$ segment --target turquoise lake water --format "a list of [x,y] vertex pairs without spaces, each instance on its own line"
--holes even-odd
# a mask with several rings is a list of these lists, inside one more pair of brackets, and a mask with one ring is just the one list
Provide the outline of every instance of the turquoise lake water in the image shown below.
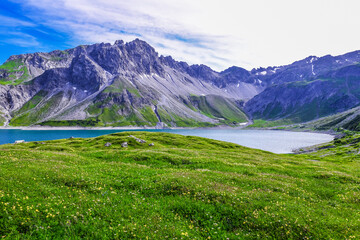
[[183,129],[169,130],[171,129],[157,130],[36,130],[0,129],[0,144],[14,143],[15,140],[36,141],[42,141],[68,138],[72,136],[75,137],[88,138],[117,132],[132,131],[165,132],[174,133],[176,134],[198,136],[230,142],[245,146],[264,150],[276,153],[289,153],[294,149],[313,145],[328,142],[333,140],[333,136],[325,134],[301,132],[275,131],[273,130],[252,130],[230,129],[191,129],[187,130]]

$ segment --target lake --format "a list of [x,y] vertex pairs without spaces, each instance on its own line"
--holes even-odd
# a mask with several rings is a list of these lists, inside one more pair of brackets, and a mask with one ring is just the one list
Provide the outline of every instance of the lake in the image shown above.
[[252,130],[230,129],[182,129],[142,130],[30,130],[8,129],[0,129],[0,144],[14,143],[15,140],[36,141],[42,141],[68,138],[72,136],[75,137],[87,138],[92,137],[119,132],[130,131],[166,132],[184,135],[198,136],[235,143],[243,146],[260,149],[276,153],[290,153],[294,149],[300,148],[317,144],[328,142],[334,139],[332,135],[325,134],[302,132],[296,132],[268,130]]

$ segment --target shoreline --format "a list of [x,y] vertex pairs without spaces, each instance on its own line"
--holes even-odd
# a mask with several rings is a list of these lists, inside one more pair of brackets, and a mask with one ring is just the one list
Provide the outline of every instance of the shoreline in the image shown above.
[[44,126],[21,126],[17,127],[7,126],[0,126],[0,130],[180,130],[184,129],[185,130],[202,129],[206,130],[207,129],[211,130],[212,129],[243,129],[246,127],[244,126],[238,126],[234,127],[223,125],[225,126],[205,127],[171,127],[167,128],[151,127],[128,126],[120,127],[87,127],[73,126],[75,127],[69,126],[70,127],[64,126],[60,127]]
[[223,125],[224,126],[206,127],[172,127],[168,128],[150,127],[129,126],[123,127],[82,127],[78,126],[74,127],[68,127],[64,126],[62,127],[40,126],[27,126],[15,127],[9,126],[3,127],[5,126],[0,126],[0,130],[21,130],[28,131],[35,130],[33,131],[53,130],[57,130],[61,131],[68,130],[126,130],[130,131],[135,130],[255,130],[278,131],[297,132],[310,133],[314,133],[330,135],[334,137],[340,134],[334,131],[319,131],[308,129],[283,129],[261,128],[247,128],[247,126],[238,126],[234,127]]

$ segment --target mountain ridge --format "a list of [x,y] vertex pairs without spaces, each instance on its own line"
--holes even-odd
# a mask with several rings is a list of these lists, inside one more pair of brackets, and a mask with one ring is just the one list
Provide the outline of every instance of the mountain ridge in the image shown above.
[[[97,44],[78,47],[64,51],[55,51],[48,53],[41,53],[13,56],[4,65],[13,65],[13,69],[2,71],[3,82],[1,98],[5,100],[1,105],[3,113],[12,125],[23,125],[40,124],[49,120],[69,121],[74,120],[85,120],[89,118],[101,118],[93,121],[101,121],[103,125],[148,125],[153,126],[157,124],[153,120],[156,115],[154,109],[158,107],[161,117],[167,120],[165,124],[169,126],[178,125],[183,121],[187,126],[193,120],[200,124],[211,125],[218,124],[223,120],[223,116],[216,117],[209,114],[203,114],[201,109],[194,108],[189,100],[190,95],[203,96],[210,95],[225,96],[218,103],[224,104],[224,108],[234,109],[236,117],[229,119],[225,118],[225,121],[238,122],[246,121],[246,117],[238,107],[235,100],[230,100],[231,95],[222,93],[220,89],[176,69],[172,69],[165,64],[161,63],[160,58],[151,46],[140,40],[136,40],[125,44],[121,41],[117,41],[114,45],[108,44]],[[42,98],[40,102],[33,102],[33,106],[22,109],[33,97]],[[99,112],[91,107],[93,105],[104,108]],[[36,96],[42,90],[46,92],[45,96]],[[207,105],[216,108],[214,104],[208,99]],[[13,79],[9,78],[10,74],[15,72],[19,75],[13,75]],[[24,90],[29,95],[23,95]],[[15,102],[19,104],[11,104]]]
[[[358,105],[360,101],[357,82],[360,76],[358,69],[360,58],[360,51],[356,51],[334,57],[330,55],[319,57],[311,56],[288,65],[247,70],[240,67],[233,66],[220,72],[215,71],[203,64],[190,65],[185,62],[175,60],[170,56],[159,56],[155,49],[144,41],[137,39],[125,44],[121,39],[113,43],[99,43],[91,45],[83,45],[63,51],[57,50],[47,53],[37,53],[12,56],[0,67],[0,118],[4,125],[43,125],[47,123],[65,125],[77,124],[86,125],[90,122],[95,126],[149,126],[154,127],[158,125],[171,127],[178,126],[211,126],[227,124],[235,126],[252,118],[268,120],[289,119],[294,122],[306,121],[347,110]],[[328,109],[315,109],[315,105],[331,106]],[[332,105],[337,102],[339,106],[331,110]],[[331,100],[326,99],[328,95],[335,97]]]

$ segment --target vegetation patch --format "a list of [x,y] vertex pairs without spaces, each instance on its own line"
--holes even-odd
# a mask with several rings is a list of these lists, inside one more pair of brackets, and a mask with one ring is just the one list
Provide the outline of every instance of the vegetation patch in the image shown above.
[[[49,115],[54,108],[57,107],[61,100],[64,93],[63,92],[59,92],[43,103],[39,105],[39,104],[35,107],[30,110],[15,116],[15,117],[11,119],[10,124],[12,126],[28,126],[36,123],[45,116]],[[46,92],[43,92],[38,95],[38,98],[35,98],[35,102],[39,100],[45,93]],[[29,108],[32,106],[31,103],[26,107]]]
[[357,116],[349,122],[343,125],[343,128],[353,131],[359,131],[360,129],[360,115]]
[[1,79],[0,80],[0,84],[3,85],[11,85],[13,82],[9,80]]
[[293,123],[292,121],[288,119],[284,119],[272,121],[268,121],[261,119],[258,119],[254,120],[253,124],[249,125],[248,128],[264,128],[280,126],[285,125],[289,125]]
[[243,122],[247,122],[247,118],[245,114],[236,106],[236,104],[228,99],[215,95],[199,96],[191,95],[190,100],[193,106],[198,109],[201,113],[211,118],[221,119],[223,123],[228,124]]
[[156,115],[153,110],[150,106],[146,106],[144,107],[140,110],[140,112],[141,114],[145,120],[149,122],[150,125],[157,125],[155,124],[159,121]]
[[30,76],[28,72],[28,70],[24,63],[19,59],[15,59],[17,60],[6,61],[3,65],[0,66],[0,71],[6,72],[7,76],[6,78],[0,79],[0,84],[3,85],[16,85],[20,84],[26,80],[28,80]]
[[99,126],[99,120],[95,118],[88,118],[90,119],[80,120],[57,120],[47,121],[39,123],[39,125],[44,126],[52,126],[56,127],[69,126],[91,127],[93,127]]
[[20,114],[25,112],[31,110],[36,107],[47,94],[48,92],[44,90],[40,90],[38,93],[27,102],[25,103],[21,109],[16,112],[16,114]]
[[53,56],[49,59],[52,61],[56,62],[60,61],[64,59],[65,58],[57,56]]
[[96,116],[100,114],[101,114],[102,110],[100,106],[102,105],[102,102],[97,102],[89,106],[86,110],[90,115],[94,115]]
[[3,126],[6,120],[3,116],[1,111],[0,114],[0,126]]
[[[315,129],[320,130],[327,130],[333,128],[338,124],[345,120],[345,119],[351,115],[353,114],[351,113],[349,114],[347,114],[343,116],[337,118],[331,121],[326,123],[319,126],[316,126]],[[353,129],[348,129],[351,130]]]
[[25,65],[24,64],[20,59],[16,59],[16,60],[7,61],[3,64],[0,67],[0,69],[7,70],[9,72],[14,72],[19,70],[21,66]]
[[128,80],[121,78],[119,78],[115,80],[113,84],[106,88],[103,92],[106,93],[121,93],[125,90],[132,94],[132,95],[137,97],[141,97],[141,96],[138,90],[128,82]]
[[158,120],[155,114],[150,106],[145,106],[139,110],[136,110],[130,106],[129,108],[124,105],[117,105],[115,104],[109,107],[100,107],[108,100],[103,100],[105,101],[98,102],[92,105],[87,109],[88,113],[92,115],[95,118],[99,120],[98,125],[107,126],[155,126]]
[[213,127],[217,125],[212,123],[206,122],[196,121],[196,120],[179,116],[171,112],[169,112],[164,109],[160,107],[158,107],[158,110],[157,110],[162,122],[166,123],[168,126],[187,127]]

